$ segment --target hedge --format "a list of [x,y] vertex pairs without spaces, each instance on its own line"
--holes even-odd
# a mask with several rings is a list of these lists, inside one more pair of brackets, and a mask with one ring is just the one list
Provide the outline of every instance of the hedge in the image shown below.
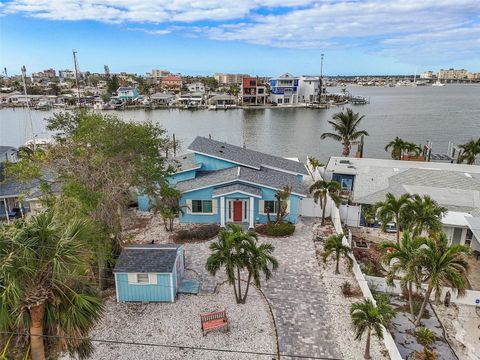
[[278,237],[289,236],[293,234],[295,230],[295,225],[291,223],[272,223],[268,224],[263,224],[256,227],[255,229],[258,233],[269,236]]

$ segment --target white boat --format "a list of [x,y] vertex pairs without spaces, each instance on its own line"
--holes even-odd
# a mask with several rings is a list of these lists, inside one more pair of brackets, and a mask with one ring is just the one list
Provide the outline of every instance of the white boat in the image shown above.
[[217,106],[215,105],[209,105],[208,108],[208,110],[217,110]]
[[43,101],[39,101],[37,105],[35,106],[35,110],[48,110],[50,109],[50,105],[47,101],[41,100]]
[[441,87],[445,86],[445,84],[440,82],[438,79],[436,82],[431,85],[437,87]]

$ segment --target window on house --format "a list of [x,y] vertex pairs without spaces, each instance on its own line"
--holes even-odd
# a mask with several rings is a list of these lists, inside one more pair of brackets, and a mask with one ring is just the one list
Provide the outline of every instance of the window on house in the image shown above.
[[149,283],[149,277],[148,273],[138,273],[137,276],[137,283]]
[[285,98],[284,101],[285,105],[286,104],[290,102],[290,99],[289,98]]
[[259,88],[258,90],[258,94],[263,94],[264,93],[264,89],[263,88]]
[[277,211],[277,201],[273,200],[265,200],[264,203],[264,212],[265,214],[268,212],[272,213],[276,213]]
[[281,99],[277,99],[277,103],[280,104],[282,104],[282,99],[280,98]]
[[212,211],[212,200],[192,200],[192,213],[211,213]]
[[470,246],[473,238],[473,232],[469,229],[467,229],[465,243],[465,245]]

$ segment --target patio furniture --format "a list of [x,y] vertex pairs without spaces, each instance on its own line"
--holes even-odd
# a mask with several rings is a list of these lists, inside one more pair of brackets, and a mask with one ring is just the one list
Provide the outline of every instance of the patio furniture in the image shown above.
[[207,313],[200,314],[201,320],[201,326],[204,337],[207,332],[217,329],[224,328],[229,332],[229,322],[226,314],[226,310],[219,311]]

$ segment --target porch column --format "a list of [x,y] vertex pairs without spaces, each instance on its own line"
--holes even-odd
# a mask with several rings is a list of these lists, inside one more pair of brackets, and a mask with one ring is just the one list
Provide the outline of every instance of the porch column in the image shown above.
[[249,204],[250,204],[249,209],[250,207],[249,214],[249,228],[254,228],[254,197],[250,197]]
[[225,203],[225,197],[221,196],[223,197],[220,197],[220,225],[221,227],[225,227],[225,210],[226,212]]

